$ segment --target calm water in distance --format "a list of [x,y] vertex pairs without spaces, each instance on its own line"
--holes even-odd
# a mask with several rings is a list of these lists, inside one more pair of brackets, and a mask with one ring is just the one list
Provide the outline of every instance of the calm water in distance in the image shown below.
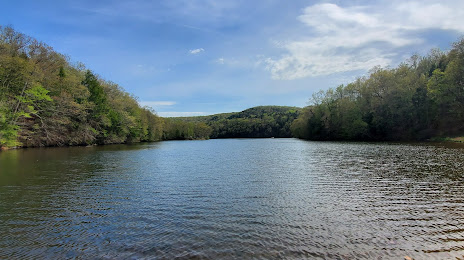
[[0,259],[44,259],[68,258],[97,259],[341,259],[403,259],[405,255],[418,259],[462,259],[464,255],[464,149],[463,145],[368,143],[313,142],[293,139],[228,139],[201,141],[174,141],[133,145],[116,145],[96,147],[40,148],[0,152]]

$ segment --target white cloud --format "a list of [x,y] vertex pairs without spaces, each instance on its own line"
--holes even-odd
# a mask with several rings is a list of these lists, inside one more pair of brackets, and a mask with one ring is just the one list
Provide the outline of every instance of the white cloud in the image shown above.
[[430,1],[417,1],[403,2],[391,1],[385,6],[359,6],[343,7],[333,4],[318,4],[310,6],[304,9],[298,20],[307,27],[308,31],[297,40],[283,42],[282,40],[276,46],[284,50],[285,54],[277,58],[268,58],[264,60],[266,67],[271,73],[273,79],[284,79],[288,80],[358,70],[367,70],[377,65],[385,66],[390,65],[398,54],[400,48],[422,43],[423,39],[412,35],[416,32],[433,29],[444,30],[452,30],[462,33],[464,32],[464,1],[442,1],[438,3]]
[[225,59],[221,57],[222,58],[218,58],[216,61],[216,63],[221,64],[221,65],[224,64],[225,60]]
[[204,49],[202,48],[197,48],[199,49],[195,49],[188,51],[191,53],[189,54],[194,54],[194,55],[204,51]]
[[139,102],[141,106],[157,107],[162,106],[172,106],[176,104],[176,102],[172,101],[141,101]]
[[413,29],[423,29],[428,28],[446,30],[454,30],[463,33],[464,31],[464,2],[461,0],[451,0],[446,1],[426,1],[422,2],[418,1],[406,2],[402,2],[398,4],[397,9],[398,13],[403,13],[408,15],[403,17],[404,23],[407,23]]
[[197,116],[201,116],[214,114],[215,113],[197,112],[158,112],[157,114],[162,117],[184,117]]

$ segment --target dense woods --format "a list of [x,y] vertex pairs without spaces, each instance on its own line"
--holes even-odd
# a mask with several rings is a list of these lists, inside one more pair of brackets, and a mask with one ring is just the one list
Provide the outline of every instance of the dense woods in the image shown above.
[[139,106],[137,99],[112,82],[104,80],[80,63],[72,64],[67,57],[54,51],[50,46],[18,32],[9,27],[0,27],[0,148],[19,147],[85,145],[167,140],[226,138],[295,137],[314,140],[420,140],[446,136],[462,136],[464,132],[464,39],[455,43],[449,53],[435,49],[423,57],[415,55],[395,68],[373,68],[368,76],[359,78],[350,84],[315,93],[311,100],[311,105],[302,109],[294,107],[274,106],[259,106],[239,112],[196,117],[176,118],[160,118],[151,108]]
[[[168,133],[172,130],[172,123],[165,128],[166,122],[147,107],[140,107],[135,97],[126,92],[115,83],[103,80],[81,64],[72,64],[67,57],[54,51],[51,47],[30,37],[16,31],[10,27],[0,27],[0,148],[15,147],[84,145],[153,141],[171,138]],[[208,132],[195,133],[195,130],[202,128],[194,126],[194,134],[190,131],[186,138],[208,138]]]
[[281,137],[292,137],[290,127],[292,123],[299,115],[301,108],[281,106],[258,106],[240,112],[219,114],[208,116],[204,116],[181,118],[174,118],[173,120],[181,122],[191,122],[204,123],[211,128],[211,138],[258,138]]
[[205,139],[209,139],[212,131],[211,127],[202,122],[189,122],[167,118],[163,120],[165,123],[163,137],[164,140],[184,140]]
[[299,117],[292,125],[292,132],[296,137],[315,140],[422,140],[437,137],[464,135],[464,39],[455,43],[449,52],[445,52],[435,49],[423,57],[415,55],[407,61],[392,69],[378,67],[371,70],[369,76],[360,78],[350,84],[314,94],[311,100],[312,104],[304,109]]

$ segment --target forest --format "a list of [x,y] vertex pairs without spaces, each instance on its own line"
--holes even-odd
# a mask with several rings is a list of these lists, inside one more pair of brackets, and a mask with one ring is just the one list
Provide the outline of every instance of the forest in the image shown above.
[[0,148],[24,147],[88,145],[170,140],[224,138],[247,138],[292,137],[313,140],[365,140],[376,141],[409,140],[426,140],[435,138],[464,135],[464,39],[453,44],[451,50],[446,52],[434,48],[427,56],[416,55],[394,68],[374,67],[368,75],[346,85],[315,93],[310,100],[310,105],[304,108],[277,106],[260,106],[237,112],[195,117],[173,118],[161,118],[150,108],[140,106],[136,98],[114,82],[103,79],[80,63],[71,63],[69,57],[56,52],[48,45],[14,30],[12,27],[0,27]]
[[284,106],[260,106],[247,109],[241,112],[226,113],[207,116],[185,117],[175,118],[171,119],[180,122],[189,122],[204,123],[211,128],[210,138],[268,138],[272,137],[281,138],[286,138],[293,137],[290,128],[292,122],[300,115],[301,108]]
[[184,138],[209,138],[209,131],[204,124],[192,123],[184,125],[174,124],[158,116],[149,107],[142,107],[137,103],[137,98],[126,92],[119,86],[113,82],[104,80],[80,63],[72,64],[66,56],[56,52],[49,46],[30,37],[16,31],[10,27],[0,27],[0,148],[4,149],[14,147],[60,146],[124,143],[176,139],[171,136],[171,132],[185,132]]
[[428,55],[424,56],[415,55],[395,68],[384,68],[376,67],[371,70],[368,76],[359,78],[353,82],[325,91],[321,91],[314,94],[310,101],[310,105],[304,108],[300,115],[293,123],[291,128],[294,136],[300,138],[314,140],[356,140],[387,141],[418,140],[441,140],[439,138],[464,136],[464,38],[452,45],[451,51],[445,52],[435,49],[431,50]]
[[252,108],[241,112],[191,118],[163,118],[156,115],[155,111],[147,107],[141,107],[136,98],[115,83],[103,79],[80,63],[73,64],[67,56],[56,52],[49,46],[17,31],[10,27],[0,27],[0,148],[24,147],[86,145],[142,142],[146,141],[199,139],[241,137],[291,137],[290,125],[299,114],[301,108],[289,107],[267,106]]

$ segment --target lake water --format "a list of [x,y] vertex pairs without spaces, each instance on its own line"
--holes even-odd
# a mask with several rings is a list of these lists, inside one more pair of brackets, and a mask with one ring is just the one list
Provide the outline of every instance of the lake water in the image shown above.
[[464,259],[464,149],[463,145],[312,142],[293,139],[227,139],[200,141],[173,141],[145,144],[90,147],[24,149],[0,152],[0,259],[80,258],[85,259],[213,259],[402,259],[407,256],[417,259]]

